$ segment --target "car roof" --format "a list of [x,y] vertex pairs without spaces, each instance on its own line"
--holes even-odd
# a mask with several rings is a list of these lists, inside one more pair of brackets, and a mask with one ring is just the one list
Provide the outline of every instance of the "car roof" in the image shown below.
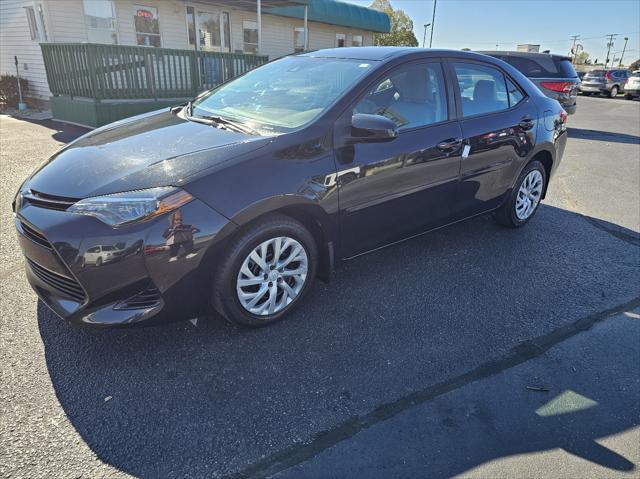
[[510,56],[528,58],[534,59],[539,58],[543,56],[549,56],[557,60],[570,60],[570,58],[565,55],[554,54],[550,53],[529,52],[509,51],[477,51],[480,53],[487,55],[494,56],[492,55]]
[[325,49],[300,54],[297,56],[303,56],[319,58],[329,58],[350,59],[374,61],[386,61],[395,58],[406,56],[418,55],[422,57],[449,57],[475,59],[487,61],[493,59],[479,53],[466,51],[442,49],[431,49],[412,47],[375,47],[348,47]]

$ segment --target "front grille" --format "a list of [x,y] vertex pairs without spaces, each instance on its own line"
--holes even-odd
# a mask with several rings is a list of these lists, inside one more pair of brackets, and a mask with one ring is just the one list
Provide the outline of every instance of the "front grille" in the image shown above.
[[35,190],[31,190],[23,195],[23,203],[27,202],[35,206],[43,208],[61,211],[67,210],[70,206],[79,201],[79,199],[46,194]]
[[30,226],[26,223],[20,220],[20,224],[23,232],[26,237],[35,243],[47,249],[52,250],[53,248],[51,244],[44,235]]
[[160,298],[160,293],[155,286],[151,286],[141,292],[117,304],[113,309],[120,310],[145,309],[154,307],[160,304],[161,296]]
[[84,291],[75,279],[51,271],[38,265],[38,264],[27,258],[27,261],[32,271],[39,279],[59,292],[67,296],[80,303],[84,301],[85,297]]

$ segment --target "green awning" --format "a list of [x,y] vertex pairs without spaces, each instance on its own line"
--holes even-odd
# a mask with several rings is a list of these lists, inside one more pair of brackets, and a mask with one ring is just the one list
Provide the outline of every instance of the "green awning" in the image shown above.
[[[317,22],[383,33],[388,33],[391,27],[389,18],[387,14],[373,9],[336,0],[311,0],[308,6],[308,20]],[[265,8],[264,13],[300,19],[304,19],[304,7],[289,6],[291,7]]]

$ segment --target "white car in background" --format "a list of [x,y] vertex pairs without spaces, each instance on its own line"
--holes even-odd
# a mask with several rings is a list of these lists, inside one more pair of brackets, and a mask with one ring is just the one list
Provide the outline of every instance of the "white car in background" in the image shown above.
[[640,70],[635,70],[627,80],[624,86],[624,95],[626,99],[631,100],[636,97],[640,97]]

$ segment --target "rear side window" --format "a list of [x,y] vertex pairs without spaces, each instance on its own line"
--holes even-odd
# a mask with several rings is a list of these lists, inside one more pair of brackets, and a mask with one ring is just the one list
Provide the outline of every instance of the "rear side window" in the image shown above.
[[570,60],[563,58],[555,61],[558,71],[562,77],[569,78],[574,78],[578,77],[578,76]]
[[[521,72],[526,76],[532,78],[542,78],[557,77],[561,76],[558,67],[551,56],[544,56],[533,58],[514,56],[503,56],[499,58],[510,64]],[[576,76],[575,72],[570,76]]]
[[509,108],[509,100],[504,76],[501,71],[493,67],[475,64],[457,62],[453,64],[459,87],[462,103],[463,116],[465,117],[501,111]]

